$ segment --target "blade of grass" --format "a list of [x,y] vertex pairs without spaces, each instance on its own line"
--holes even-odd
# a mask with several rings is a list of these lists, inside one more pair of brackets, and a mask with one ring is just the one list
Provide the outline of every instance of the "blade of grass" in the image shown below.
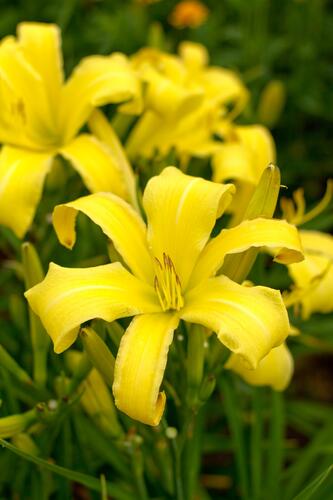
[[[49,462],[43,459],[24,452],[3,439],[0,439],[0,445],[6,448],[21,457],[43,468],[70,480],[77,482],[89,488],[94,491],[101,493],[101,484],[99,479],[92,476],[71,470]],[[106,483],[108,494],[114,496],[115,499],[120,500],[131,500],[133,497],[130,492],[125,491],[116,484]]]
[[260,498],[262,477],[262,458],[263,421],[262,415],[263,407],[261,388],[254,388],[252,399],[252,417],[253,419],[251,431],[251,467],[252,489],[252,496],[253,500],[257,500]]
[[284,436],[285,420],[284,403],[282,394],[272,390],[272,406],[270,426],[269,452],[267,469],[266,492],[273,499],[279,500],[280,498],[281,473],[283,461],[284,449]]
[[318,457],[322,452],[322,448],[323,444],[332,442],[332,424],[330,421],[324,428],[317,432],[311,442],[302,451],[297,461],[289,467],[284,476],[288,479],[284,493],[284,497],[286,500],[292,498],[302,486],[307,477],[311,474],[312,467]]
[[236,401],[233,379],[223,372],[223,376],[220,377],[219,384],[222,393],[226,416],[228,423],[235,453],[235,457],[241,492],[243,500],[247,500],[249,497],[249,481],[247,465],[247,453],[244,438],[244,431],[239,410],[239,405]]
[[330,465],[327,469],[318,476],[308,485],[297,495],[295,496],[293,500],[310,500],[314,494],[319,488],[333,472],[333,465]]

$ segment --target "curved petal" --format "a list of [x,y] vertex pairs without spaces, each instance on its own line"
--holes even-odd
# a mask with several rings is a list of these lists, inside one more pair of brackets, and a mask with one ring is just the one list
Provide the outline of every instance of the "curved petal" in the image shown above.
[[60,353],[69,347],[76,339],[81,324],[95,318],[100,318],[110,322],[116,319],[141,313],[147,313],[160,311],[160,306],[153,288],[137,279],[118,263],[104,265],[91,268],[71,269],[61,267],[51,263],[48,273],[43,281],[26,292],[25,295],[32,309],[40,318],[45,328],[53,341],[55,353]]
[[118,137],[111,125],[101,111],[96,109],[91,115],[88,122],[89,127],[93,134],[109,148],[110,148],[110,153],[113,155],[121,169],[127,188],[129,194],[129,198],[134,207],[139,210],[137,196],[136,182],[133,170],[127,158],[126,154]]
[[18,25],[18,32],[19,42],[25,57],[41,77],[43,81],[49,100],[50,107],[53,113],[54,119],[58,112],[60,95],[64,77],[63,74],[63,64],[61,48],[61,33],[59,27],[54,24],[49,24],[29,22],[25,22]]
[[206,243],[217,219],[231,200],[234,189],[233,185],[223,185],[210,182],[201,178],[192,177],[184,174],[174,167],[167,167],[160,175],[153,178],[148,182],[143,198],[143,203],[148,219],[148,239],[153,255],[162,261],[164,252],[171,258],[183,288],[185,288],[198,256]]
[[304,318],[308,317],[314,312],[328,313],[333,311],[333,237],[329,234],[322,233],[317,231],[309,231],[301,230],[300,235],[304,250],[305,258],[303,262],[293,264],[288,266],[289,273],[295,284],[300,290],[300,301],[302,305],[302,313]]
[[167,361],[168,350],[173,338],[173,333],[179,322],[177,315],[168,313],[148,314],[137,316],[133,320],[122,338],[116,360],[115,366],[113,390],[117,407],[132,418],[153,426],[158,425],[163,414],[165,403],[165,394],[159,391]]
[[92,135],[82,134],[77,137],[67,145],[61,148],[59,152],[68,160],[72,163],[73,167],[78,171],[87,187],[91,192],[110,191],[123,198],[127,198],[128,194],[126,189],[124,176],[117,160],[108,148],[101,142]]
[[39,150],[54,147],[58,139],[51,113],[45,86],[41,77],[25,57],[20,46],[13,37],[6,37],[0,44],[0,102],[1,106],[0,121],[0,142],[18,145]]
[[252,247],[258,248],[265,247],[272,249],[275,256],[274,260],[280,263],[287,264],[303,260],[302,248],[298,232],[296,227],[282,220],[257,218],[252,220],[247,220],[232,228],[222,230],[219,235],[210,241],[204,249],[199,258],[190,280],[190,287],[196,286],[200,281],[213,275],[222,267],[226,254],[235,254],[243,252]]
[[4,146],[1,151],[0,156],[0,223],[5,225],[11,228],[19,238],[22,238],[29,227],[35,214],[35,211],[41,196],[44,180],[51,168],[52,160],[51,154],[33,152],[8,146]]
[[[115,53],[109,56],[91,56],[83,59],[75,69],[65,85],[63,94],[61,122],[64,128],[64,142],[66,143],[81,127],[85,123],[94,107],[102,106],[108,103],[120,103],[126,101],[132,101],[133,112],[140,108],[141,90],[139,81],[126,56],[119,53]],[[128,103],[123,110],[129,111]]]
[[266,356],[272,348],[281,344],[288,335],[290,328],[287,312],[279,291],[264,287],[248,287],[239,285],[224,276],[220,276],[205,281],[185,295],[185,305],[181,313],[181,318],[189,322],[201,324],[216,332],[220,341],[233,352],[240,354],[250,368],[256,368],[260,360]]
[[255,370],[249,370],[237,354],[232,354],[226,363],[225,368],[232,370],[243,378],[248,384],[256,386],[270,386],[277,391],[283,391],[288,386],[293,374],[293,369],[294,365],[292,356],[285,343],[271,350],[259,363]]
[[153,271],[152,260],[147,246],[146,237],[146,227],[143,221],[130,205],[125,202],[120,198],[110,193],[98,193],[80,198],[72,202],[65,204],[56,206],[53,215],[53,222],[59,241],[65,246],[70,249],[74,246],[76,237],[75,230],[75,221],[79,211],[85,214],[95,223],[100,226],[105,234],[112,240],[115,247],[135,275],[140,278],[152,283],[153,279]]
[[213,172],[213,179],[217,182],[223,182],[230,179],[250,183],[256,186],[265,168],[271,163],[275,163],[276,154],[274,141],[268,129],[260,125],[250,125],[246,126],[237,126],[231,129],[231,140],[221,144],[220,149],[214,157],[212,162]]

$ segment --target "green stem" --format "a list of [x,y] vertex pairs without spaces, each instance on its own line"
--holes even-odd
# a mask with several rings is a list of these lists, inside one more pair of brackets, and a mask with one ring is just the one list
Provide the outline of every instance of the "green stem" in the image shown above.
[[181,471],[181,450],[179,446],[179,441],[177,438],[171,440],[171,447],[173,454],[174,477],[175,483],[175,500],[185,500],[183,488],[182,478]]
[[270,495],[272,499],[277,500],[282,497],[280,495],[281,473],[283,461],[284,435],[284,427],[285,423],[284,412],[284,406],[283,397],[281,393],[272,390],[271,424],[270,431],[269,453],[267,475],[266,492]]
[[134,452],[132,456],[132,470],[133,470],[137,493],[140,500],[148,500],[148,495],[146,486],[143,473],[143,460],[141,448],[137,448]]
[[253,500],[259,500],[261,495],[262,467],[262,449],[263,427],[262,411],[263,411],[262,396],[260,388],[254,388],[254,391],[252,399],[253,420],[251,434],[251,465],[252,487],[252,494]]
[[226,415],[235,453],[235,457],[242,497],[244,500],[249,499],[249,482],[247,464],[247,454],[245,446],[243,431],[243,427],[239,411],[238,410],[239,406],[236,401],[236,396],[234,392],[233,380],[224,373],[222,378],[220,377],[219,383],[223,396],[223,403],[224,401]]

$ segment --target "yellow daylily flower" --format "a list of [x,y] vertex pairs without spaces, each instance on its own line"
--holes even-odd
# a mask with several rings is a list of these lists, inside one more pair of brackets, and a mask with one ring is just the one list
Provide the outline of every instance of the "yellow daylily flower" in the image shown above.
[[253,370],[248,369],[244,364],[241,358],[236,354],[232,354],[226,363],[225,368],[232,370],[243,378],[248,384],[258,386],[270,386],[277,391],[283,391],[288,386],[293,374],[293,367],[294,365],[292,356],[285,343],[284,343],[279,346],[272,349],[258,364],[257,368]]
[[168,167],[159,175],[149,180],[143,196],[143,204],[147,217],[147,225],[125,201],[110,193],[93,194],[55,208],[53,218],[54,226],[60,242],[71,249],[75,242],[75,222],[78,212],[82,212],[95,222],[111,240],[124,261],[126,268],[118,262],[92,268],[70,269],[51,264],[46,279],[25,293],[30,306],[41,319],[54,344],[55,351],[59,354],[75,342],[82,323],[96,317],[109,321],[128,316],[135,316],[121,340],[115,366],[113,390],[117,407],[133,418],[151,425],[158,425],[165,406],[165,395],[160,389],[167,360],[168,349],[180,320],[203,325],[216,333],[220,341],[240,356],[253,368],[275,347],[283,342],[289,331],[288,316],[279,291],[260,286],[252,287],[241,286],[222,274],[216,275],[221,270],[226,254],[243,252],[251,247],[262,246],[272,248],[279,262],[289,263],[302,260],[302,253],[296,228],[284,221],[258,218],[222,231],[216,238],[209,238],[217,219],[230,203],[235,187],[229,184],[224,185],[186,175],[174,167]]
[[[285,295],[285,302],[289,305],[302,305],[302,317],[305,319],[315,312],[328,313],[333,311],[333,237],[329,234],[320,231],[300,230],[299,232],[303,247],[305,260],[301,263],[288,266],[289,273],[295,284],[294,289],[289,293]],[[328,180],[325,194],[318,204],[310,210],[306,212],[306,206],[303,189],[296,190],[293,194],[293,199],[281,198],[281,206],[284,218],[293,224],[300,225],[313,219],[326,209],[331,201],[333,194],[333,180]]]
[[[224,68],[208,66],[208,52],[202,45],[190,42],[182,42],[179,47],[179,56],[167,54],[154,49],[142,49],[133,59],[133,64],[141,76],[147,87],[145,98],[146,110],[131,132],[127,144],[127,151],[131,158],[138,155],[151,156],[156,150],[165,155],[171,148],[175,148],[180,155],[195,156],[203,156],[212,154],[217,148],[220,143],[213,140],[215,129],[222,118],[230,120],[236,116],[244,107],[248,98],[248,92],[237,75],[232,71]],[[227,109],[231,103],[232,110]]]
[[140,111],[140,88],[138,80],[126,57],[118,52],[109,56],[91,56],[83,59],[66,82],[64,80],[60,30],[56,25],[39,23],[20,23],[18,27],[18,37],[5,37],[0,44],[0,142],[3,146],[0,155],[0,223],[9,226],[20,238],[25,234],[34,216],[35,210],[41,196],[44,180],[51,168],[53,159],[58,153],[68,160],[82,177],[89,191],[111,191],[130,201],[130,189],[112,150],[92,134],[78,134],[95,107],[110,103],[125,103],[124,111]]
[[328,313],[333,311],[333,237],[329,234],[323,233],[318,231],[300,230],[299,232],[304,251],[305,258],[303,262],[293,264],[288,266],[289,273],[295,284],[296,288],[291,294],[297,292],[296,303],[300,303],[302,307],[302,315],[306,320],[313,312]]
[[230,211],[238,215],[234,222],[239,222],[254,191],[264,170],[271,163],[275,163],[276,153],[274,141],[268,129],[260,125],[233,126],[220,122],[219,133],[225,140],[216,151],[212,159],[213,179],[216,182],[224,182],[232,180],[237,187],[237,197],[234,204],[230,206]]

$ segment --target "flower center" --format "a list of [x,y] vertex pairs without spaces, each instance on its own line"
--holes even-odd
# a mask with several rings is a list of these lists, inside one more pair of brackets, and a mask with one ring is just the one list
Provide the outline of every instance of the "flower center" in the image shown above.
[[155,257],[155,267],[156,273],[154,281],[154,286],[162,307],[163,311],[172,310],[179,310],[183,307],[184,303],[181,291],[181,283],[176,271],[173,263],[170,257],[163,252],[163,260],[162,262]]

